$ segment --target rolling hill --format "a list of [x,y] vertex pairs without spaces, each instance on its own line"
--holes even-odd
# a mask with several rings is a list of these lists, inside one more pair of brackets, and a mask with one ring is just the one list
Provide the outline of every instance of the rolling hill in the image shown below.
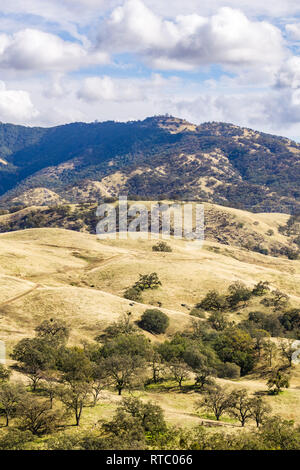
[[[238,247],[266,255],[278,257],[286,257],[290,259],[297,259],[299,255],[299,249],[300,229],[296,223],[291,225],[292,218],[285,214],[253,213],[204,202],[205,222],[205,236],[206,240],[220,243],[225,245]],[[0,233],[36,228],[60,228],[88,233],[95,234],[97,224],[100,219],[96,216],[97,204],[81,203],[83,204],[66,204],[51,206],[29,206],[24,208],[16,207],[10,210],[2,210],[0,217]],[[150,212],[151,202],[143,201],[128,201],[129,207],[136,203],[144,203]],[[168,205],[171,201],[165,201]],[[151,230],[149,220],[149,231]]]
[[[169,316],[170,325],[165,335],[154,335],[144,332],[153,342],[162,342],[173,337],[175,333],[190,328],[194,317],[190,315],[191,310],[212,288],[224,293],[232,282],[241,281],[251,288],[259,281],[268,281],[272,289],[279,289],[289,295],[291,308],[300,308],[300,261],[272,257],[216,242],[206,241],[202,250],[193,250],[187,241],[171,239],[168,243],[172,248],[172,253],[156,253],[152,251],[153,241],[147,240],[100,241],[93,235],[57,228],[41,228],[0,234],[0,339],[6,343],[8,355],[20,339],[34,336],[34,330],[42,321],[53,318],[64,320],[71,329],[70,345],[79,345],[91,341],[124,313],[131,311],[133,321],[138,320],[147,308],[157,307]],[[185,426],[199,425],[199,419],[194,408],[199,395],[174,392],[162,393],[152,389],[140,393],[144,399],[158,401],[162,406],[169,423],[180,424],[184,421]],[[295,365],[290,390],[279,397],[269,397],[269,401],[279,414],[300,424],[299,405],[299,368]],[[136,281],[139,273],[145,274],[156,271],[163,285],[157,290],[144,292],[142,302],[134,302],[123,298],[125,289]],[[119,402],[113,391],[104,391],[102,397],[102,405],[85,413],[84,427],[93,426],[97,419],[110,416]],[[243,387],[250,391],[265,390],[265,378],[256,374],[233,381],[218,379],[220,384],[237,388]],[[268,311],[256,298],[248,306],[230,314],[228,318],[238,323],[246,319],[251,311]],[[253,220],[276,227],[278,215],[267,214],[253,215]],[[16,381],[25,378],[14,372]],[[251,216],[246,213],[241,213],[246,218]]]
[[[62,229],[45,228],[24,230],[0,235],[0,325],[1,339],[13,345],[21,337],[32,334],[34,328],[43,320],[52,316],[66,320],[73,328],[74,342],[90,339],[128,310],[132,310],[134,318],[138,318],[149,305],[159,306],[170,316],[171,324],[168,335],[190,323],[190,310],[212,287],[223,291],[233,281],[242,281],[251,287],[260,280],[269,281],[272,287],[280,289],[288,294],[297,306],[300,301],[300,261],[276,258],[207,240],[202,250],[191,249],[190,244],[183,240],[169,240],[173,253],[152,253],[153,240],[100,241],[93,235]],[[159,290],[146,292],[142,303],[131,302],[123,298],[124,290],[136,281],[139,273],[144,274],[157,271],[163,285]]]

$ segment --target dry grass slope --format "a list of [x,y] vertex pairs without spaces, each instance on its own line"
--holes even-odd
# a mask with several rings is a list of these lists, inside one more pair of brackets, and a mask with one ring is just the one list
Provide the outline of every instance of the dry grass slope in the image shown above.
[[[71,344],[79,344],[85,340],[91,340],[111,322],[127,311],[131,311],[134,319],[138,319],[147,307],[162,304],[161,309],[170,316],[170,326],[166,334],[155,338],[149,334],[150,338],[160,341],[189,325],[191,319],[187,306],[191,307],[211,289],[215,288],[224,291],[231,282],[240,280],[251,286],[261,280],[269,281],[274,288],[279,288],[291,296],[291,304],[300,305],[300,262],[268,256],[244,250],[238,247],[207,241],[201,250],[195,250],[190,242],[170,239],[169,243],[173,249],[172,253],[152,253],[153,240],[100,241],[92,235],[61,229],[28,229],[0,235],[0,339],[6,341],[9,353],[15,343],[24,337],[33,335],[35,327],[44,319],[53,317],[65,319],[72,329]],[[165,411],[168,422],[191,425],[199,424],[199,419],[195,414],[194,403],[197,397],[193,394],[179,394],[171,391],[166,395],[154,390],[142,393],[143,397],[159,401]],[[300,423],[300,366],[295,369],[290,389],[278,397],[267,398],[276,413]],[[133,303],[123,298],[124,289],[136,281],[139,273],[143,274],[157,271],[163,287],[143,294],[143,303]],[[247,226],[258,220],[260,224],[254,228],[263,232],[270,227],[276,228],[287,220],[287,216],[272,214],[252,214],[230,209],[223,209],[245,221]],[[83,423],[87,426],[101,417],[110,416],[115,405],[110,392],[108,396],[91,416],[87,410]],[[249,391],[266,390],[264,379],[248,378],[230,383],[232,387],[246,387]],[[250,309],[245,309],[232,317],[236,320],[245,318]],[[262,309],[257,300],[257,305],[251,304],[251,309]]]

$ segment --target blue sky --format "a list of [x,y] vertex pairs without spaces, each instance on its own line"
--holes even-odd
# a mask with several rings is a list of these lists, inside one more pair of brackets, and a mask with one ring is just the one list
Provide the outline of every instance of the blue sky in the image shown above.
[[290,137],[300,141],[300,5],[298,0],[228,1],[210,0],[79,0],[16,0],[0,7],[0,121],[20,124],[48,126],[77,121],[142,119],[150,115],[168,113],[199,123],[206,121],[224,121]]

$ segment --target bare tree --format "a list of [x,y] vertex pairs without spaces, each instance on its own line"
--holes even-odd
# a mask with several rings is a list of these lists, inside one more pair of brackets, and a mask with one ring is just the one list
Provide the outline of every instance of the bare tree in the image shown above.
[[292,346],[293,342],[293,340],[281,340],[280,345],[280,350],[281,356],[282,358],[287,360],[290,368],[292,366],[293,356],[297,348],[296,348]]
[[10,422],[11,418],[15,416],[17,408],[23,397],[25,393],[25,387],[20,383],[13,384],[11,383],[3,383],[0,388],[0,408],[2,409],[6,419],[6,427],[8,427]]
[[154,383],[157,383],[160,377],[161,372],[165,369],[165,366],[162,360],[161,356],[154,346],[152,353],[151,351],[150,356],[149,363],[151,368],[152,374],[152,378]]
[[182,382],[190,377],[190,374],[191,370],[187,364],[183,361],[177,360],[172,361],[168,366],[175,380],[178,384],[181,389],[182,386]]
[[91,387],[89,383],[83,382],[74,382],[73,384],[69,384],[61,388],[59,395],[61,402],[65,405],[66,409],[74,413],[76,422],[76,426],[80,425],[81,416],[82,416],[83,407],[87,405],[88,401],[88,397],[91,392]]
[[53,407],[53,402],[54,398],[57,393],[59,380],[59,375],[57,371],[50,371],[52,370],[48,371],[42,372],[41,376],[42,380],[42,388],[48,397],[50,402],[50,409],[54,408]]
[[267,404],[265,403],[261,397],[255,397],[250,400],[251,402],[251,414],[253,419],[255,420],[257,427],[264,423],[264,422],[271,412],[271,407]]
[[108,373],[105,367],[104,361],[101,361],[101,362],[94,365],[92,373],[91,391],[93,396],[93,406],[96,406],[97,403],[101,392],[104,389],[108,382]]
[[247,420],[248,420],[252,417],[252,413],[251,400],[246,389],[241,389],[236,391],[232,392],[230,399],[231,403],[230,414],[234,417],[240,421],[242,427],[244,427]]
[[123,390],[127,388],[132,388],[134,382],[138,381],[142,368],[145,363],[144,359],[140,356],[133,356],[129,355],[127,356],[119,354],[114,354],[106,358],[104,363],[107,374],[110,379],[115,386],[117,390],[119,395],[121,395]]
[[31,432],[35,435],[40,436],[54,431],[54,429],[60,425],[64,417],[63,413],[59,410],[49,410],[49,403],[41,400],[27,393],[22,399],[18,407],[18,414],[20,417],[20,427]]
[[223,387],[222,389],[219,385],[213,387],[206,390],[205,394],[202,400],[198,401],[197,408],[204,408],[208,411],[213,412],[215,416],[217,421],[219,421],[224,412],[229,410],[232,406],[231,395],[227,389]]
[[206,366],[202,366],[204,367],[199,368],[195,371],[196,375],[195,380],[195,384],[198,388],[198,390],[203,390],[205,386],[210,386],[214,385],[215,380],[214,382],[213,376],[215,373],[214,369],[211,368]]
[[277,348],[275,344],[270,340],[266,340],[263,347],[264,349],[265,356],[267,360],[269,366],[272,367],[273,361],[273,360],[276,356],[277,352]]

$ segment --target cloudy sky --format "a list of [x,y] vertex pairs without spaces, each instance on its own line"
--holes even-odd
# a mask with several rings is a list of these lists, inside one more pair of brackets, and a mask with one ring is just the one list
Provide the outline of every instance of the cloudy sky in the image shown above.
[[15,0],[0,3],[0,121],[45,126],[77,121],[142,119],[151,115],[168,113],[199,123],[206,121],[224,121],[291,137],[300,140],[300,0],[77,0]]

